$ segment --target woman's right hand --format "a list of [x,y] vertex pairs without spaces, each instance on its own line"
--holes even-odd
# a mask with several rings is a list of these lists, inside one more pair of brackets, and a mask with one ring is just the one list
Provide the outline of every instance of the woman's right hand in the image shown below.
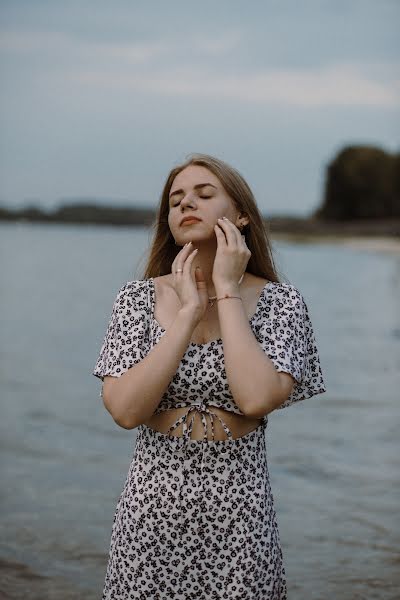
[[[171,268],[173,279],[173,285],[181,303],[181,310],[187,311],[192,317],[196,324],[202,319],[208,306],[208,292],[204,276],[200,267],[195,271],[193,267],[193,260],[197,253],[197,249],[192,251],[192,244],[190,243],[182,248],[173,261]],[[183,272],[175,272],[180,268]]]

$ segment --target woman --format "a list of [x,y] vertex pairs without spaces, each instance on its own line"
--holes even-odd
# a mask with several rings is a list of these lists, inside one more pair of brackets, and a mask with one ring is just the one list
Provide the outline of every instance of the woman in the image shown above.
[[157,213],[156,230],[144,279],[129,281],[118,290],[106,335],[93,374],[103,379],[102,395],[105,406],[117,424],[128,429],[139,428],[129,472],[115,512],[103,599],[146,598],[280,600],[287,598],[285,572],[267,464],[265,432],[269,413],[325,391],[315,338],[304,297],[292,284],[280,282],[274,268],[267,232],[251,191],[238,171],[212,156],[197,154],[172,170],[167,178]]

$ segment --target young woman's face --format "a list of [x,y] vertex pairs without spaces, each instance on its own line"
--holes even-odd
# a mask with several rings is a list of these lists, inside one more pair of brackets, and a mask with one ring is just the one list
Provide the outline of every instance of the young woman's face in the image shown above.
[[[212,239],[217,240],[214,228],[219,218],[225,216],[235,224],[237,212],[232,200],[225,191],[218,178],[205,167],[197,165],[190,165],[177,175],[172,184],[169,195],[169,210],[168,221],[171,232],[177,244],[182,245],[190,241],[194,243]],[[189,216],[196,217],[200,221],[190,221],[181,224],[182,219]]]

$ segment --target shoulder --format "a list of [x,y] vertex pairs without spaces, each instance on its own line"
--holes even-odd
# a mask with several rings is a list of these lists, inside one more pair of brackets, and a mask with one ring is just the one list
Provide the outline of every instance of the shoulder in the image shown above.
[[139,307],[141,304],[145,306],[148,294],[150,282],[147,278],[143,280],[131,280],[124,283],[117,292],[114,304],[121,307],[132,306]]
[[177,297],[175,289],[173,283],[173,275],[170,273],[165,275],[161,275],[153,278],[154,291],[159,303],[162,304],[165,302],[176,302]]
[[267,292],[269,292],[272,300],[279,303],[280,302],[287,304],[299,305],[303,303],[304,299],[302,294],[298,288],[293,285],[289,283],[283,282],[271,282],[267,287]]
[[147,292],[151,283],[149,279],[145,279],[141,280],[130,280],[124,283],[120,288],[118,293],[124,294],[135,293]]
[[260,286],[264,286],[265,297],[274,298],[300,299],[301,295],[300,291],[291,283],[271,281],[265,278],[248,273],[246,280],[246,287],[251,290],[255,290],[260,289]]
[[153,278],[154,284],[160,292],[162,292],[168,290],[174,290],[173,281],[173,276],[170,272],[169,274],[157,276]]
[[307,309],[304,298],[302,294],[297,287],[289,283],[281,282],[269,282],[264,289],[263,300],[261,307],[260,315],[262,320],[278,319],[279,320],[284,319],[289,321],[302,319],[307,311]]

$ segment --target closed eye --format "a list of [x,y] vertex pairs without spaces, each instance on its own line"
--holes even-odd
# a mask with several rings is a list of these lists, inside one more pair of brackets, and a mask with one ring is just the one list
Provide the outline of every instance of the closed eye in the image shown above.
[[[200,195],[199,197],[203,199],[208,199],[212,197],[213,196],[208,196]],[[178,203],[171,205],[174,207],[178,206],[179,205],[179,201]]]

